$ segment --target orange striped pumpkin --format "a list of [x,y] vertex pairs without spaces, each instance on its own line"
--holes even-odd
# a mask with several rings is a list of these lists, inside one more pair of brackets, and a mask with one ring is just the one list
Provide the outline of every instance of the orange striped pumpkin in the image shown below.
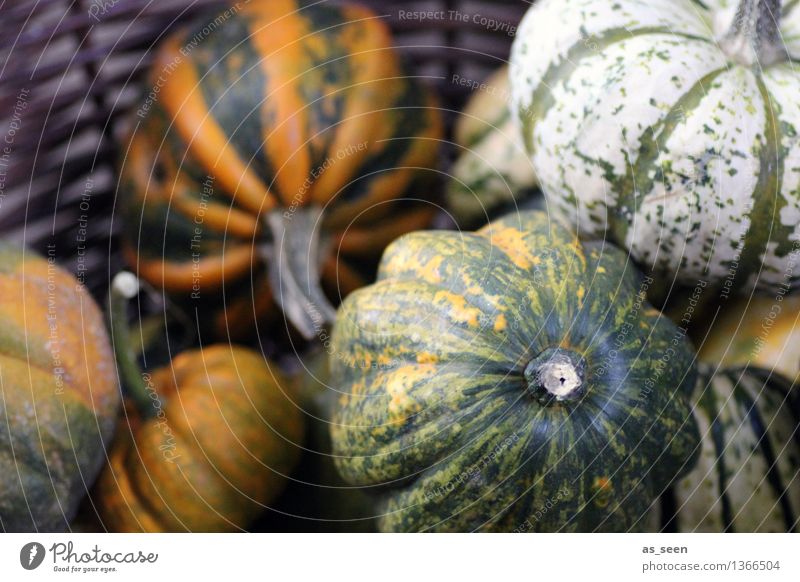
[[[443,128],[434,96],[403,70],[386,24],[364,7],[284,0],[253,1],[239,11],[231,9],[211,22],[169,37],[160,48],[149,78],[149,91],[136,115],[132,135],[120,161],[125,254],[142,278],[181,297],[218,304],[224,285],[229,316],[250,316],[271,311],[275,299],[296,325],[299,321],[285,305],[298,291],[290,286],[275,288],[296,272],[314,300],[320,279],[333,302],[366,283],[384,247],[400,234],[426,226],[433,215],[429,189],[419,184],[432,176]],[[277,242],[268,216],[282,224]],[[267,270],[273,293],[263,284]],[[318,236],[321,244],[318,261],[315,245]],[[308,325],[297,325],[308,336]],[[293,255],[281,265],[284,254]]]

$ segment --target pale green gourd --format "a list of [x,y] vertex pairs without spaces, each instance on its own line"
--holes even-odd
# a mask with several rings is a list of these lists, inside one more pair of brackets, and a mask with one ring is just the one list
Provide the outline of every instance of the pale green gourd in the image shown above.
[[800,57],[800,12],[797,1],[761,0],[543,0],[534,4],[522,21],[510,58],[513,106],[523,127],[523,136],[551,209],[559,209],[584,236],[605,236],[627,249],[643,267],[678,275],[678,281],[693,284],[701,277],[721,285],[730,292],[800,284],[796,253],[800,236],[800,143],[796,137],[800,122],[800,75],[793,59]]

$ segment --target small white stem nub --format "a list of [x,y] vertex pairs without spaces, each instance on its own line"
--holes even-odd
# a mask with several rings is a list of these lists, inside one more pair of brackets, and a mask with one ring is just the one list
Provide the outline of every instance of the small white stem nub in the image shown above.
[[140,283],[138,279],[134,274],[127,271],[122,271],[115,276],[112,282],[112,289],[127,299],[132,299],[139,293],[140,287]]
[[555,397],[557,401],[562,401],[571,397],[580,389],[582,382],[580,375],[568,358],[564,357],[554,356],[553,360],[542,365],[539,370],[538,375],[539,382],[549,393]]
[[572,350],[559,347],[550,347],[540,353],[528,363],[524,372],[524,376],[527,382],[527,390],[537,401],[543,404],[554,402],[576,401],[580,400],[586,391],[585,362],[580,354]]
[[137,277],[131,273],[123,271],[117,274],[112,281],[108,302],[108,315],[112,344],[115,356],[120,383],[136,404],[141,416],[148,419],[153,413],[152,401],[142,379],[142,371],[139,365],[136,354],[132,346],[131,334],[127,319],[127,306],[129,301],[139,293],[140,283]]

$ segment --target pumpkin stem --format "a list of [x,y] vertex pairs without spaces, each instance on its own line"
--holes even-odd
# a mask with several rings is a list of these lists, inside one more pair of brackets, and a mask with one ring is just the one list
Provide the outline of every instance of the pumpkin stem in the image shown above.
[[322,212],[320,207],[312,206],[289,210],[276,210],[267,215],[266,223],[272,235],[272,245],[266,250],[271,254],[268,258],[270,284],[277,304],[281,307],[286,317],[307,340],[312,339],[322,331],[326,325],[334,321],[336,310],[329,302],[320,285],[320,243],[319,236]]
[[524,374],[528,384],[528,390],[541,404],[548,404],[554,400],[558,402],[578,400],[585,392],[586,383],[585,372],[585,360],[575,352],[561,348],[548,348],[533,359],[526,367]]
[[138,294],[140,286],[138,278],[130,272],[123,271],[117,274],[113,279],[110,290],[108,315],[112,342],[121,386],[134,401],[139,412],[143,418],[150,418],[155,413],[154,401],[146,387],[146,383],[131,341],[131,335],[127,320],[127,310],[128,302]]
[[781,16],[782,0],[741,0],[737,10],[733,24],[720,43],[721,48],[736,62],[746,66],[755,66],[766,67],[787,60],[788,56],[780,34],[779,25]]

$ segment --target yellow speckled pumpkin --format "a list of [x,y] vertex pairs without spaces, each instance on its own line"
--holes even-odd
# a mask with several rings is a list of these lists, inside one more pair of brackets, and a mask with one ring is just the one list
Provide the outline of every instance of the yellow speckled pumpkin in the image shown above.
[[104,459],[104,448],[112,434],[120,400],[114,361],[101,313],[88,293],[75,278],[57,266],[52,258],[44,259],[33,252],[0,242],[0,531],[57,531],[66,529],[87,489],[94,481]]
[[541,211],[507,215],[474,233],[416,232],[396,240],[384,253],[377,283],[355,292],[343,302],[333,330],[330,383],[341,393],[330,428],[336,465],[346,482],[380,491],[379,528],[384,531],[626,531],[639,529],[651,500],[694,464],[700,438],[688,404],[695,379],[694,354],[683,332],[645,302],[642,280],[624,253],[611,245],[579,242],[573,233]]

